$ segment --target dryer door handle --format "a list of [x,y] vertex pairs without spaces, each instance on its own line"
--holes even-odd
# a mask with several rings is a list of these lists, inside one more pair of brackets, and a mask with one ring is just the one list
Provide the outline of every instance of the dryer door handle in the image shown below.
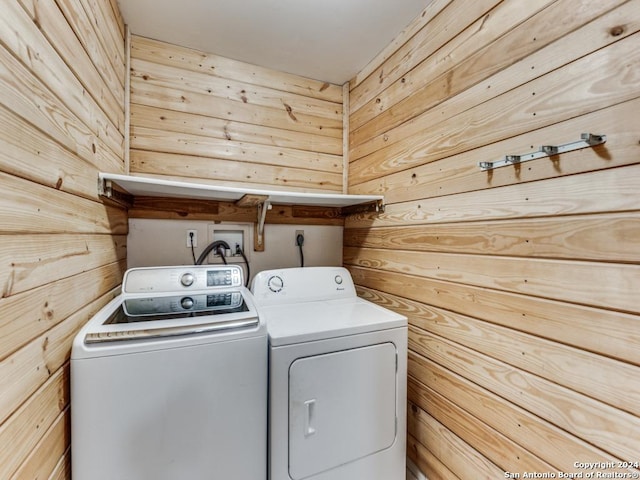
[[305,411],[304,413],[305,417],[304,426],[304,436],[308,437],[315,434],[316,430],[314,426],[316,418],[316,399],[312,399],[304,402]]

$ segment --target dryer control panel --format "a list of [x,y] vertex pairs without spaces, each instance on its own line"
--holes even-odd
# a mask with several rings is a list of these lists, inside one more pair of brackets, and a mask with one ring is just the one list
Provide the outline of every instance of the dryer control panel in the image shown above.
[[342,267],[307,267],[305,268],[292,268],[264,271],[257,274],[253,280],[251,290],[258,305],[264,305],[340,299],[356,297],[355,288],[350,273]]

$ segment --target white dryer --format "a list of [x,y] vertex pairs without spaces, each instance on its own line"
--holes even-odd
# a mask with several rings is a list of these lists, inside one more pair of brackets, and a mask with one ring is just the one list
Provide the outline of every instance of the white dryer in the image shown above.
[[258,480],[266,478],[267,451],[267,337],[264,322],[259,318],[250,293],[244,286],[241,267],[228,265],[137,268],[126,271],[121,294],[101,310],[80,330],[74,341],[71,357],[72,439],[72,475],[77,480]]
[[405,477],[406,430],[407,318],[357,297],[351,276],[346,269],[335,267],[309,267],[265,271],[256,275],[252,284],[252,292],[261,317],[266,321],[269,339],[269,480],[355,480],[395,480]]

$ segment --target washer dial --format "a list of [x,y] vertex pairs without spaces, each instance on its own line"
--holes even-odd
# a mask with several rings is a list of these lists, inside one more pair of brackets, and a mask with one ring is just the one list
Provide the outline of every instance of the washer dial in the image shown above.
[[181,307],[184,309],[188,309],[186,310],[193,308],[194,304],[195,304],[194,300],[190,297],[185,297],[181,299]]
[[195,276],[191,273],[186,273],[181,276],[180,281],[183,286],[187,287],[191,286],[194,282],[195,280]]

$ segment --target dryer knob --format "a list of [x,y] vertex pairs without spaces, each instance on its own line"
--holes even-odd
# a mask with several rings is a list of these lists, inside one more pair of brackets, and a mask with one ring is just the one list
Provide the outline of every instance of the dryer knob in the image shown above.
[[194,304],[194,300],[192,298],[188,297],[185,297],[181,299],[181,304],[182,308],[187,310],[193,308]]
[[282,278],[276,275],[269,277],[267,284],[268,288],[273,292],[276,293],[281,291],[284,285]]
[[194,275],[191,273],[187,273],[183,274],[180,280],[181,284],[186,287],[190,286],[194,283],[195,279]]
[[336,275],[334,279],[335,283],[339,285],[341,285],[343,283],[343,279],[341,275]]

